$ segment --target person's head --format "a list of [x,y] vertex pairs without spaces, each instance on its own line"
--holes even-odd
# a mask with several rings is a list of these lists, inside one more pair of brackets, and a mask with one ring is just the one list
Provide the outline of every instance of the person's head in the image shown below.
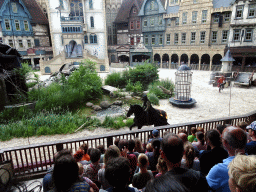
[[191,190],[188,190],[184,184],[180,180],[175,177],[171,175],[164,174],[162,176],[149,181],[146,186],[145,188],[145,192],[188,192]]
[[180,128],[178,131],[178,133],[184,133],[188,135],[187,131],[184,129]]
[[52,175],[53,183],[56,190],[57,191],[66,191],[77,181],[79,174],[79,170],[78,165],[73,156],[71,155],[64,155],[57,159],[54,165],[54,167]]
[[120,138],[115,138],[114,144],[118,147],[119,142],[120,140]]
[[146,151],[149,152],[153,152],[153,148],[151,143],[148,143],[146,146]]
[[197,132],[203,132],[204,134],[204,128],[202,127],[198,127],[197,130]]
[[166,131],[163,133],[163,137],[168,134],[170,134],[170,131]]
[[191,134],[194,135],[195,135],[197,131],[196,127],[192,127],[191,130]]
[[148,158],[145,154],[141,153],[138,157],[138,166],[141,168],[146,168],[147,167],[149,163]]
[[186,165],[188,168],[192,168],[195,156],[195,151],[193,145],[189,142],[185,142],[184,145],[184,154],[186,162]]
[[128,149],[131,153],[134,149],[135,147],[135,141],[132,139],[131,138],[128,142]]
[[238,127],[244,130],[246,130],[246,128],[248,125],[248,123],[244,121],[240,121],[239,123],[238,121]]
[[167,170],[168,168],[167,167],[166,162],[161,156],[158,158],[158,162],[156,167],[158,171],[162,173],[163,174],[168,171]]
[[223,145],[226,150],[230,153],[231,151],[233,157],[238,151],[244,150],[245,147],[247,143],[247,136],[245,131],[239,128],[231,126],[225,128],[222,135]]
[[121,151],[125,148],[128,148],[128,140],[124,139],[121,139],[119,142],[118,147],[121,152],[123,152]]
[[118,147],[114,145],[110,146],[109,146],[106,151],[104,157],[104,164],[106,165],[110,159],[118,157],[122,156],[121,155],[120,151]]
[[104,145],[101,145],[97,146],[97,149],[99,149],[102,155],[103,154],[105,153],[105,150]]
[[74,155],[74,157],[77,162],[81,161],[84,154],[84,151],[80,149],[79,150],[78,149]]
[[247,129],[249,134],[251,137],[256,137],[256,121],[253,122],[249,125],[246,127],[246,131]]
[[226,127],[226,126],[221,124],[217,124],[216,127],[217,131],[221,134],[219,135],[222,135],[223,131]]
[[91,150],[94,148],[88,148],[87,154],[90,156]]
[[171,133],[165,136],[162,141],[162,156],[164,160],[168,163],[176,164],[180,162],[181,162],[182,157],[183,155],[184,149],[182,140],[176,135]]
[[135,138],[134,140],[135,142],[135,146],[134,150],[138,152],[143,152],[144,151],[141,140],[139,138]]
[[159,139],[156,139],[152,141],[153,152],[154,151],[159,151],[160,150],[161,142]]
[[96,163],[99,162],[101,154],[101,153],[99,149],[96,149],[92,148],[90,152],[90,159],[92,163]]
[[159,135],[159,131],[156,129],[155,128],[152,132],[153,137],[158,137]]
[[80,149],[84,151],[84,154],[87,154],[88,150],[88,146],[87,143],[85,143],[81,145],[80,148]]
[[79,162],[77,162],[79,170],[78,172],[80,176],[81,175],[85,172],[84,171],[83,165]]
[[248,155],[250,156],[242,155],[237,155],[232,161],[229,165],[229,172],[228,170],[229,176],[229,185],[231,192],[239,192],[237,191],[245,192],[249,192],[256,191],[256,156],[254,155]]
[[57,153],[54,154],[54,162],[60,158],[62,156],[68,155],[72,156],[72,151],[69,149],[62,149],[62,150],[57,152]]
[[206,132],[205,137],[207,143],[213,147],[220,147],[222,144],[221,137],[220,133],[216,130],[210,130]]
[[203,146],[204,144],[204,133],[200,131],[196,133],[196,138],[197,136],[198,141],[200,141]]
[[116,157],[118,158],[114,158],[110,159],[106,165],[105,172],[105,177],[106,179],[109,183],[111,185],[115,188],[123,188],[128,185],[130,174],[130,163],[128,159],[123,157]]
[[187,135],[184,133],[179,133],[178,136],[183,142],[184,143],[188,141]]

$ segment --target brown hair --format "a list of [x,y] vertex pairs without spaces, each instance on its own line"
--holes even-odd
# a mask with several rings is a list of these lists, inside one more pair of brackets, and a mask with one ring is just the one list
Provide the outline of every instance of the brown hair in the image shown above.
[[204,128],[200,127],[197,128],[198,133],[200,131],[204,133]]
[[161,157],[161,156],[158,158],[157,169],[160,173],[161,171],[163,175],[166,171],[167,173],[167,168],[166,161],[162,158]]
[[149,161],[148,162],[148,157],[144,154],[143,153],[138,156],[138,161],[139,167],[146,167],[147,166]]
[[78,149],[74,155],[74,157],[77,162],[81,161],[82,158],[84,154],[84,151],[80,149],[79,150]]
[[144,148],[143,148],[141,140],[139,138],[135,138],[134,140],[135,142],[135,146],[134,150],[135,152],[144,153]]
[[184,149],[186,161],[186,164],[187,168],[192,168],[194,161],[195,155],[195,151],[193,146],[190,142],[186,142],[185,144],[184,142]]
[[105,153],[104,158],[104,164],[106,165],[109,160],[113,158],[120,157],[121,155],[120,151],[118,147],[114,145],[110,145],[112,146],[109,146]]

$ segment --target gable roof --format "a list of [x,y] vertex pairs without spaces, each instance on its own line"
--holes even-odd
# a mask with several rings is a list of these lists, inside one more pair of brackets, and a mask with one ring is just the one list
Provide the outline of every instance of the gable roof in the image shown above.
[[167,14],[169,14],[174,13],[172,14],[177,13],[179,12],[179,8],[180,6],[179,5],[173,6],[169,6],[168,4],[167,9]]
[[[159,6],[159,10],[158,13],[166,13],[164,6],[165,4],[165,0],[156,0]],[[144,16],[145,12],[144,14],[144,9],[146,4],[148,0],[144,0],[143,4],[138,15],[139,16]]]
[[[38,4],[35,0],[20,0],[20,2],[23,2],[26,8],[29,12],[32,17],[32,21],[30,22],[34,23],[43,24],[48,24],[48,20],[44,14],[42,10]],[[6,0],[0,0],[0,8],[1,8]]]
[[139,9],[137,10],[140,11],[140,9],[143,3],[143,0],[124,0],[122,4],[120,9],[119,10],[115,20],[114,23],[127,23],[128,21],[130,11],[133,5],[137,5],[135,6]]
[[234,0],[213,0],[212,4],[213,2],[213,8],[228,7],[230,7],[234,2]]

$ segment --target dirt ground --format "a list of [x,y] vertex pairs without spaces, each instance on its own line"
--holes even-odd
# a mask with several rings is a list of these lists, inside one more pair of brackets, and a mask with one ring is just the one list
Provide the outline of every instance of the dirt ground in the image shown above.
[[[188,109],[180,108],[171,105],[167,99],[163,100],[160,100],[160,106],[153,106],[156,108],[165,110],[167,112],[169,124],[173,124],[206,120],[225,117],[231,116],[242,115],[252,111],[256,110],[256,87],[237,87],[233,86],[226,88],[219,94],[218,88],[213,86],[209,84],[210,77],[211,71],[193,71],[192,80],[192,86],[191,97],[197,101],[196,105],[192,108]],[[35,144],[61,140],[78,138],[90,136],[95,135],[101,135],[106,133],[115,132],[115,130],[106,129],[98,128],[93,131],[84,130],[80,132],[73,134],[61,135],[49,136],[31,137],[29,138],[30,144]],[[12,147],[25,145],[29,145],[28,138],[19,138],[17,139],[13,139],[9,141],[3,142],[0,143],[2,149]],[[159,74],[160,79],[170,79],[175,83],[175,74],[176,70],[160,69]],[[107,74],[105,73],[101,73],[100,76],[104,79]],[[117,131],[128,131],[128,128],[124,128]],[[111,72],[121,70],[119,69],[111,69]],[[254,74],[254,79],[256,78]]]

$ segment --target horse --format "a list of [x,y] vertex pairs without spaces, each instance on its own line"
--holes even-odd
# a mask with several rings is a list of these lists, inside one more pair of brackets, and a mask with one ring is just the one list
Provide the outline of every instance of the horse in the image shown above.
[[[135,115],[134,120],[133,118],[134,123],[130,126],[130,130],[132,130],[132,127],[137,126],[138,126],[138,129],[140,129],[145,125],[152,125],[156,126],[169,125],[167,121],[167,115],[165,111],[156,109],[155,110],[152,106],[148,113],[149,117],[147,118],[147,113],[143,109],[140,105],[130,105],[130,107],[128,111],[126,116],[129,117],[133,114]],[[148,119],[148,123],[147,120],[147,119]]]

